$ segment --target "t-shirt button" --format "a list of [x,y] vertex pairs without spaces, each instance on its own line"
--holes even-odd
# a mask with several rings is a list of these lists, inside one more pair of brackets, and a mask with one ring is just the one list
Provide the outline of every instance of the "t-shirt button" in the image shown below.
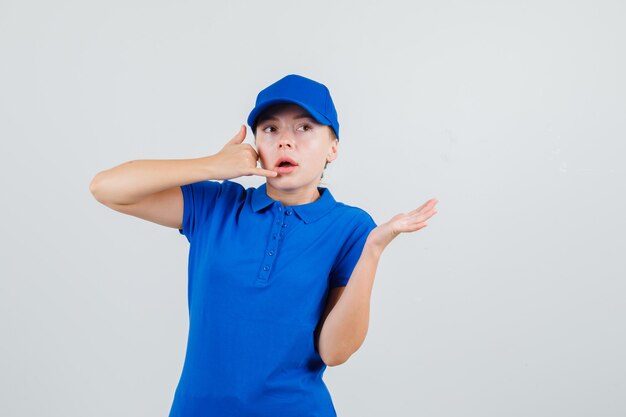
[[270,250],[268,253],[269,256],[272,256],[274,253],[274,251]]
[[287,224],[283,224],[282,227],[285,228],[287,227]]
[[263,268],[264,271],[267,271],[271,268],[267,265],[265,265]]
[[278,211],[282,211],[282,207],[280,206],[278,206]]
[[291,215],[292,213],[292,211],[291,210],[287,210],[286,213],[287,215]]

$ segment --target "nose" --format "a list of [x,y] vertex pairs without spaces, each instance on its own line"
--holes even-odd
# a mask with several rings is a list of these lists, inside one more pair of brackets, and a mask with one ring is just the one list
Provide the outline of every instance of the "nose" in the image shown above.
[[284,131],[280,136],[278,142],[279,148],[284,148],[284,147],[288,148],[292,148],[293,146],[293,135],[288,131]]

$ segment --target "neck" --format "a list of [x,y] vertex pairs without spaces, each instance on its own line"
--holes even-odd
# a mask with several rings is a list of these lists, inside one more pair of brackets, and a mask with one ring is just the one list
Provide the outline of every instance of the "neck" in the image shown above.
[[266,183],[266,192],[269,197],[274,200],[279,201],[285,206],[294,206],[306,204],[313,202],[320,198],[320,193],[316,186],[312,188],[295,190],[279,190],[273,187],[268,183]]

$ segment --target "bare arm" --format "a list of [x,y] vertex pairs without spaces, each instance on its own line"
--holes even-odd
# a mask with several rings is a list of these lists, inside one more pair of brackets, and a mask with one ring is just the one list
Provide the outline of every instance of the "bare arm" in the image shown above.
[[104,204],[130,205],[138,202],[151,195],[170,188],[209,179],[215,176],[211,156],[191,159],[165,160],[134,160],[123,163],[110,169],[99,172],[93,179],[90,185],[90,190],[96,200]]
[[179,186],[205,180],[217,180],[228,179],[246,175],[276,176],[277,172],[257,168],[258,155],[251,145],[242,143],[246,135],[246,128],[242,125],[239,131],[217,154],[203,157],[188,159],[156,160],[132,160],[97,173],[90,183],[90,191],[96,200],[109,207],[120,212],[148,220],[165,226],[181,228],[183,213],[183,197]]
[[436,213],[435,207],[437,200],[431,199],[418,208],[406,214],[401,213],[393,217],[390,221],[375,228],[369,234],[359,259],[344,290],[331,299],[332,305],[326,308],[331,311],[325,313],[325,319],[319,332],[319,353],[325,363],[330,366],[336,366],[346,362],[351,355],[361,346],[366,336],[369,324],[370,302],[374,279],[380,258],[385,248],[399,233],[417,231],[427,226],[426,221]]
[[362,344],[366,336],[369,324],[369,316],[371,295],[376,271],[381,254],[382,253],[367,242],[347,284],[343,289],[334,300],[334,305],[326,307],[330,310],[325,318],[318,337],[319,351],[323,361],[329,366],[336,366],[345,362]]

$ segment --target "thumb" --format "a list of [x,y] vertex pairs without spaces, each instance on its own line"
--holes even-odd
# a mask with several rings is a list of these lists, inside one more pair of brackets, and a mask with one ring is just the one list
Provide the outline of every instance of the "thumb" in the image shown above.
[[245,125],[242,124],[239,130],[235,136],[228,141],[227,145],[230,144],[238,144],[242,143],[245,139],[247,130],[245,126]]

